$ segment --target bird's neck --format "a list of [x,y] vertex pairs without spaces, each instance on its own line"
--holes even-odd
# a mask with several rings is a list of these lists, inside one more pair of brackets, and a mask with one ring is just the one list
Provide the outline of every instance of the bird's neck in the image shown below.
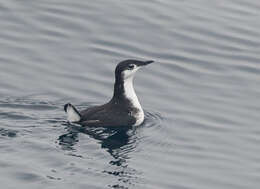
[[139,109],[139,110],[143,111],[136,94],[133,85],[133,77],[129,77],[129,78],[123,80],[122,78],[116,78],[116,80],[114,86],[114,94],[112,100],[114,100],[114,102],[119,103],[126,100],[130,101],[132,106],[135,108]]

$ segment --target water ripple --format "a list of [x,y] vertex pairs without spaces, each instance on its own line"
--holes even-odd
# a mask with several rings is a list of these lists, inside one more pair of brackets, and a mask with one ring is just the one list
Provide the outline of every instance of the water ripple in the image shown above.
[[13,138],[11,137],[16,137],[18,131],[8,129],[0,128],[0,135],[5,136],[7,136]]
[[[259,189],[259,118],[260,52],[259,2],[255,0],[248,1],[238,0],[209,1],[205,0],[187,1],[154,0],[148,1],[126,1],[120,4],[118,0],[102,1],[49,1],[23,1],[11,0],[2,2],[0,6],[1,27],[0,36],[0,118],[1,155],[0,159],[2,184],[8,188],[14,188],[18,185],[23,188],[162,188],[226,188],[231,189],[248,188]],[[81,109],[107,101],[111,97],[114,78],[114,68],[117,62],[127,58],[154,59],[156,63],[138,72],[135,82],[135,88],[139,99],[145,110],[145,122],[138,128],[84,128],[66,123],[63,105],[69,101]]]

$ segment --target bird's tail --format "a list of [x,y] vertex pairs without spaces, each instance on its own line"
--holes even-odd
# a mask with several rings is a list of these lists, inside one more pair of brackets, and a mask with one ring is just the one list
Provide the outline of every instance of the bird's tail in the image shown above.
[[64,110],[67,114],[67,120],[72,123],[73,122],[79,122],[81,118],[81,116],[77,109],[71,104],[69,103],[64,105]]

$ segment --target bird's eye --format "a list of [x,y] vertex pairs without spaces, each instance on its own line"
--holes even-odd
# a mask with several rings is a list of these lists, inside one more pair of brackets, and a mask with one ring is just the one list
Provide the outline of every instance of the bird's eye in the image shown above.
[[128,69],[132,70],[133,68],[134,70],[135,65],[134,64],[130,64],[129,66],[128,64]]

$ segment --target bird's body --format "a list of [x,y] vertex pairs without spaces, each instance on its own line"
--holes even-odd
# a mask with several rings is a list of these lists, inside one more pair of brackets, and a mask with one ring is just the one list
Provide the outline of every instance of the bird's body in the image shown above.
[[103,105],[98,106],[94,106],[82,111],[78,112],[74,106],[70,104],[66,104],[64,107],[65,112],[67,112],[69,122],[76,122],[82,125],[86,126],[99,127],[99,126],[104,127],[108,126],[112,127],[127,126],[137,126],[141,124],[144,120],[144,113],[142,108],[137,97],[133,87],[133,79],[136,71],[142,66],[152,63],[154,61],[143,61],[131,60],[127,60],[118,64],[115,71],[115,75],[114,94],[111,100],[107,103]]

